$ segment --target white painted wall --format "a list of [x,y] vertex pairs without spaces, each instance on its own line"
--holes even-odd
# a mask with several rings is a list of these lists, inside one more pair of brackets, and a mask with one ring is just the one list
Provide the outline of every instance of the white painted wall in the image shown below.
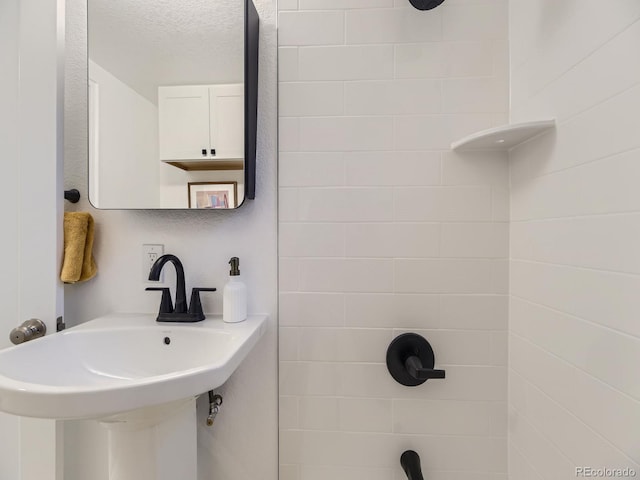
[[609,468],[633,467],[639,475],[640,392],[636,365],[640,364],[640,306],[638,302],[640,287],[640,191],[638,187],[640,143],[640,20],[640,4],[633,0],[564,2],[510,0],[510,20],[512,117],[517,121],[549,116],[558,118],[557,132],[534,139],[511,153],[511,297],[509,383],[510,432],[509,437],[510,478],[514,480],[566,479],[576,477],[576,467]]
[[93,204],[101,208],[120,208],[133,204],[141,208],[160,208],[160,171],[158,125],[158,107],[96,63],[89,61],[89,78],[99,86],[96,100],[98,112],[97,117],[98,171],[94,174],[98,175],[99,189],[99,199],[91,198]]
[[[502,0],[448,1],[431,12],[419,12],[405,0],[281,0],[279,4],[280,142],[279,178],[280,192],[280,446],[281,480],[383,480],[405,478],[398,461],[403,450],[414,449],[422,456],[423,471],[429,480],[505,480],[506,476],[508,225],[508,167],[505,154],[451,154],[449,143],[466,134],[507,121],[507,2]],[[413,389],[393,382],[384,363],[386,349],[392,338],[407,330],[424,334],[435,348],[437,364],[446,369],[448,377]]]
[[[199,404],[199,474],[202,479],[233,480],[277,479],[277,376],[276,343],[277,305],[276,190],[276,50],[275,1],[265,0],[256,2],[261,18],[257,198],[234,212],[203,212],[99,211],[91,208],[86,199],[87,174],[86,9],[84,0],[68,0],[67,5],[67,76],[65,168],[65,187],[78,187],[84,196],[81,203],[67,208],[90,211],[96,219],[96,258],[99,268],[98,276],[88,283],[67,286],[65,290],[65,311],[68,324],[73,325],[110,311],[132,311],[155,312],[158,307],[158,297],[145,292],[140,276],[140,245],[144,243],[163,243],[166,251],[177,254],[185,264],[188,286],[206,286],[223,287],[228,275],[228,259],[235,254],[240,257],[243,276],[249,290],[249,311],[269,313],[271,320],[269,331],[247,361],[220,391],[225,395],[224,407],[212,430],[204,426],[204,404]],[[106,480],[106,433],[88,422],[69,422],[66,427],[66,465],[65,480]],[[206,311],[220,313],[222,306],[222,291],[202,297]],[[166,282],[172,283],[172,274],[167,274]]]

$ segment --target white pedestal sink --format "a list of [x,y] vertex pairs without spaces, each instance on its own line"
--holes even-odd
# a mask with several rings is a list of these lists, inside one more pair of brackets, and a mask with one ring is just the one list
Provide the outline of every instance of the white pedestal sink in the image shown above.
[[110,480],[196,480],[196,437],[195,398],[206,391],[219,387],[229,378],[266,330],[266,316],[250,316],[245,322],[226,325],[218,316],[193,324],[156,323],[154,314],[112,314],[28,343],[0,351],[0,411],[23,416],[56,419],[92,418],[98,420],[109,429]]

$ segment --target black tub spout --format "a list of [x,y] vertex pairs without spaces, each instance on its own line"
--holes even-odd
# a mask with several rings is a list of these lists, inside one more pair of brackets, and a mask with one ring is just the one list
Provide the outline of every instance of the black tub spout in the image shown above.
[[422,475],[420,463],[420,457],[415,451],[411,450],[407,450],[402,454],[400,459],[400,463],[408,478],[408,480],[424,480]]

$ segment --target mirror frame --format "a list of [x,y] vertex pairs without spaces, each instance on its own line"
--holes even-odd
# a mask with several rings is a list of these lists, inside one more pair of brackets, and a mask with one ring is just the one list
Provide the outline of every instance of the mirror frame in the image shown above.
[[245,199],[255,199],[256,177],[257,120],[258,98],[259,45],[259,16],[252,0],[245,0],[245,66],[244,70],[245,78],[245,182]]

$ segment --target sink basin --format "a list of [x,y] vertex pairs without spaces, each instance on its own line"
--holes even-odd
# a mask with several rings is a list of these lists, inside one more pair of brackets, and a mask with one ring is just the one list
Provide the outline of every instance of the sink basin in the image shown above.
[[22,416],[58,419],[101,418],[118,413],[159,405],[195,396],[220,386],[229,378],[266,330],[266,316],[250,316],[244,323],[226,324],[217,316],[195,324],[180,324],[156,323],[155,315],[139,314],[112,314],[34,341],[0,351],[0,411]]

